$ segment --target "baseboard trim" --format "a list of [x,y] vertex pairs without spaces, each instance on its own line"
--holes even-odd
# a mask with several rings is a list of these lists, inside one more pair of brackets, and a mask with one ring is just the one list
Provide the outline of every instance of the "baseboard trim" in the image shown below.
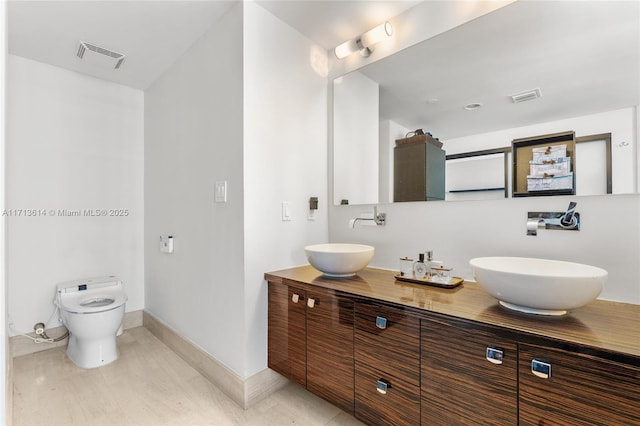
[[4,422],[5,426],[13,426],[13,390],[14,376],[13,359],[10,352],[10,345],[8,337],[5,336],[5,359],[6,377],[5,386],[4,419],[0,417],[0,423]]
[[272,392],[284,386],[288,381],[282,376],[268,368],[244,380],[235,373],[195,344],[170,328],[145,310],[143,316],[143,324],[149,331],[213,384],[221,390],[242,408],[246,409],[262,399]]
[[[9,338],[9,343],[12,358],[39,352],[67,345],[67,338],[55,343],[35,343],[30,339],[17,335]],[[123,329],[129,329],[143,325],[143,310],[126,312],[123,319]],[[66,328],[62,326],[53,328],[47,330],[47,335],[52,338],[55,338],[62,335],[66,332]],[[29,333],[29,335],[35,338],[35,333]]]
[[245,399],[244,408],[246,409],[265,398],[265,397],[283,387],[290,381],[283,376],[268,368],[267,368],[249,377],[245,382]]

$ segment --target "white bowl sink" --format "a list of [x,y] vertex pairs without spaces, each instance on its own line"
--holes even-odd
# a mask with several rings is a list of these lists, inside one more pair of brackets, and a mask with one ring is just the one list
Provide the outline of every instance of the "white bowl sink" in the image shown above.
[[309,263],[325,275],[331,277],[345,277],[352,276],[366,267],[373,256],[374,252],[374,247],[368,245],[339,243],[326,243],[306,246],[305,250]]
[[483,257],[470,260],[475,279],[482,288],[499,300],[500,304],[508,308],[523,312],[546,315],[564,315],[569,310],[583,306],[598,297],[608,276],[608,272],[600,268],[582,264],[553,260],[512,257]]

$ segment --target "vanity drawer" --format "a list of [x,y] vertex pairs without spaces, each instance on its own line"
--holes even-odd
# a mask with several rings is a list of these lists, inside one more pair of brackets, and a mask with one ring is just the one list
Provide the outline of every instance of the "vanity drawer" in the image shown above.
[[474,425],[509,426],[518,425],[518,347],[516,341],[500,333],[498,329],[448,318],[433,317],[422,320],[421,353],[422,386],[421,393],[422,408],[421,415],[422,425],[436,426],[441,425]]
[[561,349],[527,344],[519,344],[519,424],[524,426],[546,424],[623,425],[640,425],[640,365],[623,364],[588,354],[575,353]]
[[355,358],[356,364],[362,364],[416,386],[420,386],[420,322],[418,318],[407,315],[404,310],[387,306],[357,302],[355,306]]
[[420,425],[420,387],[382,373],[366,365],[356,364],[355,387],[355,417],[368,424],[383,425]]

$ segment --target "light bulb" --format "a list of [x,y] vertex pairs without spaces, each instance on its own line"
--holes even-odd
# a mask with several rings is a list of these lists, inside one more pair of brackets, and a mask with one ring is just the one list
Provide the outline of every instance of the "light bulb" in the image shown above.
[[393,35],[393,29],[391,24],[388,21],[364,33],[361,37],[361,43],[363,47],[369,47],[383,40],[387,37]]
[[358,51],[361,51],[365,57],[373,50],[373,45],[383,40],[387,37],[393,35],[393,28],[390,22],[388,21],[366,32],[359,37],[345,42],[341,44],[334,49],[334,53],[338,59],[342,59]]
[[336,47],[334,51],[337,58],[342,59],[358,51],[359,49],[357,42],[357,39],[353,39],[345,42]]

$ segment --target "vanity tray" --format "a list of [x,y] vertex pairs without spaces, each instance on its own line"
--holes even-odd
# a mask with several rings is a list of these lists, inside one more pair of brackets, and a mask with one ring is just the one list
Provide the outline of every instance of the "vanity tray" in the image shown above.
[[431,280],[427,278],[422,278],[410,277],[397,274],[393,277],[397,280],[414,283],[423,285],[427,285],[432,286],[444,288],[454,288],[459,286],[464,282],[463,278],[456,277],[452,277],[451,282],[449,283],[444,283]]

